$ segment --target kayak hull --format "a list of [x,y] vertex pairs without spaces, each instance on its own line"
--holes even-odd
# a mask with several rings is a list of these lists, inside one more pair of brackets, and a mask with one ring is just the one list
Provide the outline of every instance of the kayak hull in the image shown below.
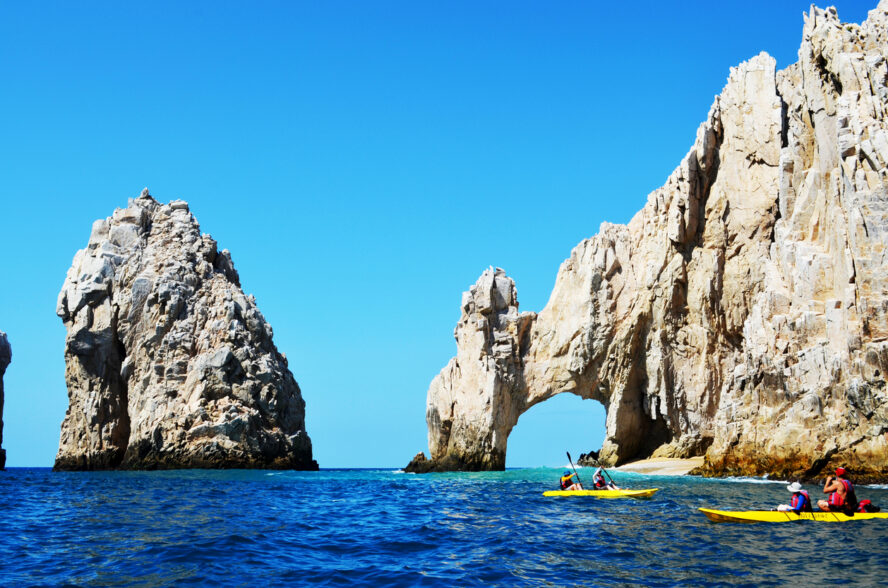
[[856,513],[852,516],[836,512],[806,512],[798,513],[782,511],[727,511],[702,508],[698,508],[710,521],[717,522],[752,523],[767,522],[771,523],[810,520],[825,522],[843,522],[859,520],[882,519],[888,519],[888,512],[868,513]]
[[618,498],[650,498],[659,488],[653,488],[651,489],[629,490],[630,489],[610,490],[557,490],[547,491],[542,494],[546,497],[565,497],[569,496],[574,497]]

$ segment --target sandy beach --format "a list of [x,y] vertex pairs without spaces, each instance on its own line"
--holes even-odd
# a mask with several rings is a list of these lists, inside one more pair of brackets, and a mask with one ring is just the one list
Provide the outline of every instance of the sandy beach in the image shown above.
[[639,473],[649,475],[685,475],[695,468],[703,465],[703,457],[689,458],[691,459],[667,458],[645,459],[626,464],[614,469],[621,471]]

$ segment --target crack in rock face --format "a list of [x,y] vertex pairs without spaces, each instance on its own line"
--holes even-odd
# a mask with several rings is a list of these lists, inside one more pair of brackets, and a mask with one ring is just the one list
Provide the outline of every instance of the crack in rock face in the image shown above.
[[809,479],[839,464],[850,467],[859,481],[888,479],[888,213],[888,0],[882,0],[862,25],[841,23],[834,9],[812,9],[806,16],[798,63],[778,72],[773,58],[763,53],[732,69],[686,157],[627,225],[603,224],[599,234],[578,244],[561,266],[548,304],[539,314],[519,313],[515,285],[501,269],[487,269],[464,297],[456,331],[457,355],[430,384],[427,401],[430,459],[414,459],[422,471],[504,468],[508,436],[523,411],[563,391],[600,401],[607,408],[606,437],[598,459],[610,466],[641,458],[706,456],[699,473],[707,475],[767,474]]
[[124,209],[117,209],[111,217],[94,223],[87,247],[77,253],[60,293],[57,310],[67,329],[65,353],[69,405],[62,427],[55,468],[67,470],[186,468],[244,468],[317,469],[305,424],[305,405],[296,382],[272,340],[272,329],[256,306],[255,298],[244,294],[228,250],[218,251],[215,240],[203,233],[184,200],[161,205],[145,190]]

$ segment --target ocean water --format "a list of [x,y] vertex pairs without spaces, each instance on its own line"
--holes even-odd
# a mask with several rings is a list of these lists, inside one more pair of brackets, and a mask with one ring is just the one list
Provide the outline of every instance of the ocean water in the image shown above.
[[[569,498],[543,498],[542,491],[554,488],[561,469],[542,468],[490,473],[413,475],[390,470],[323,470],[319,472],[207,471],[54,473],[47,469],[12,469],[0,473],[0,582],[2,586],[71,584],[89,586],[217,585],[234,586],[322,584],[337,585],[507,585],[678,586],[844,584],[872,586],[888,582],[888,520],[834,524],[810,522],[748,525],[711,523],[695,509],[701,506],[742,509],[770,508],[789,499],[785,484],[758,480],[710,480],[614,473],[617,482],[629,488],[660,487],[652,500]],[[888,508],[888,489],[862,487],[857,494]]]

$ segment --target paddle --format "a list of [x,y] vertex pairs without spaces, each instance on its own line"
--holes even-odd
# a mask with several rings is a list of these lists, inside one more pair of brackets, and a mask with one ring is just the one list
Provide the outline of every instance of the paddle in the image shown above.
[[566,452],[571,466],[577,479],[577,483],[581,483],[581,482],[575,467],[574,466],[571,456],[569,452]]

